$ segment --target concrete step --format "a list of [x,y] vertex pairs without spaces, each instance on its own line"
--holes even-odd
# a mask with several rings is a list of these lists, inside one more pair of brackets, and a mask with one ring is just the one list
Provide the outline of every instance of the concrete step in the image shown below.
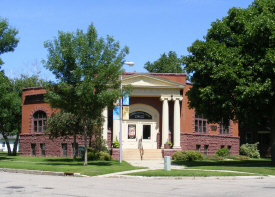
[[[163,159],[162,154],[162,150],[160,149],[144,149],[143,161],[144,160],[161,160]],[[137,149],[126,149],[122,150],[122,159],[127,161],[128,160],[141,160],[140,151]]]

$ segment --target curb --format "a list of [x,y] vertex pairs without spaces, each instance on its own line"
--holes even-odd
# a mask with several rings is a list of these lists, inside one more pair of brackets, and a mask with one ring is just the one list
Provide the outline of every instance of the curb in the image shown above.
[[260,176],[220,176],[202,177],[189,177],[185,176],[175,177],[166,177],[168,176],[160,177],[153,177],[139,176],[121,175],[113,175],[106,178],[116,178],[133,179],[139,179],[154,180],[152,179],[159,180],[234,180],[251,179],[259,179],[273,178],[275,177],[266,176],[268,177]]
[[73,173],[59,172],[47,171],[33,170],[17,169],[1,168],[0,167],[0,171],[4,172],[17,173],[30,174],[39,175],[43,175],[60,176],[64,176],[81,177],[87,177],[86,175],[82,175],[79,173]]

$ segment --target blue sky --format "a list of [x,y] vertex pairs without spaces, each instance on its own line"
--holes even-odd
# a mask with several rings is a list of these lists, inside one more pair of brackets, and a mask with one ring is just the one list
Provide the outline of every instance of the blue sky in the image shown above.
[[100,37],[106,38],[106,35],[110,35],[120,42],[122,47],[126,45],[130,48],[130,53],[126,58],[127,61],[132,61],[136,64],[132,67],[123,66],[127,72],[146,72],[143,65],[148,61],[153,62],[159,58],[161,54],[171,51],[175,51],[178,56],[184,55],[188,55],[187,47],[191,46],[196,39],[202,40],[203,36],[207,34],[207,30],[211,27],[211,23],[227,15],[228,10],[233,7],[247,8],[252,2],[252,0],[130,0],[77,0],[27,0],[21,1],[9,0],[7,1],[1,1],[0,13],[0,17],[8,19],[11,26],[16,27],[19,31],[20,42],[14,52],[1,55],[2,60],[6,63],[1,67],[9,77],[17,77],[21,74],[34,74],[36,69],[41,72],[40,76],[47,80],[54,80],[54,76],[44,68],[41,62],[42,59],[47,59],[47,51],[43,45],[44,41],[51,40],[58,35],[58,31],[71,32],[75,32],[78,28],[86,31],[89,25],[93,22],[97,30]]

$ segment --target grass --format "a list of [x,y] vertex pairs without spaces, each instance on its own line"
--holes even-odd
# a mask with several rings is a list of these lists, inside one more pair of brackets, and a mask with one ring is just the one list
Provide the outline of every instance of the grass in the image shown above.
[[57,157],[36,157],[14,156],[9,156],[5,153],[0,153],[0,168],[23,169],[34,170],[49,171],[62,172],[79,173],[90,176],[93,176],[129,170],[140,169],[140,167],[134,167],[124,161],[120,164],[118,160],[106,161],[89,161],[87,166],[83,166],[83,162],[80,157],[74,162],[72,158],[64,157],[63,158]]
[[[74,162],[72,158],[62,157],[35,157],[13,156],[9,156],[5,153],[0,153],[0,168],[24,169],[33,170],[51,171],[62,172],[79,173],[90,176],[92,176],[137,169],[142,169],[139,167],[134,167],[124,161],[120,164],[118,160],[108,161],[89,161],[87,166],[83,166],[83,161],[79,158]],[[173,162],[186,167],[185,170],[174,170],[170,171],[158,170],[151,170],[137,173],[133,173],[130,175],[151,176],[243,176],[250,175],[252,174],[225,172],[221,172],[203,171],[206,170],[223,170],[244,172],[249,173],[253,173],[256,175],[275,175],[275,167],[271,165],[271,158],[261,159],[257,159],[226,161],[227,160],[219,161],[205,160],[201,161],[183,162]]]
[[126,175],[141,176],[148,176],[146,177],[159,176],[177,177],[184,176],[200,177],[219,176],[255,176],[254,174],[242,173],[224,172],[211,171],[195,170],[173,170],[169,171],[159,170],[151,170],[147,171],[139,172],[128,174]]
[[173,162],[184,166],[188,169],[198,169],[219,170],[223,170],[236,171],[259,174],[264,176],[269,175],[275,175],[275,166],[271,166],[271,159],[269,158],[263,158],[259,159],[239,160],[225,161],[227,160],[219,161],[214,161],[208,160],[198,161],[178,162]]

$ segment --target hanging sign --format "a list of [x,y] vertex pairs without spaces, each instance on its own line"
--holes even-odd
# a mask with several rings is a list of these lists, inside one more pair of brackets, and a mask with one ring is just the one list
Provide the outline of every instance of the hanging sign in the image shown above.
[[123,105],[129,105],[129,95],[125,94],[123,97]]
[[113,110],[113,120],[119,120],[120,119],[119,112],[119,106],[115,106]]
[[123,120],[129,120],[129,106],[123,106]]

